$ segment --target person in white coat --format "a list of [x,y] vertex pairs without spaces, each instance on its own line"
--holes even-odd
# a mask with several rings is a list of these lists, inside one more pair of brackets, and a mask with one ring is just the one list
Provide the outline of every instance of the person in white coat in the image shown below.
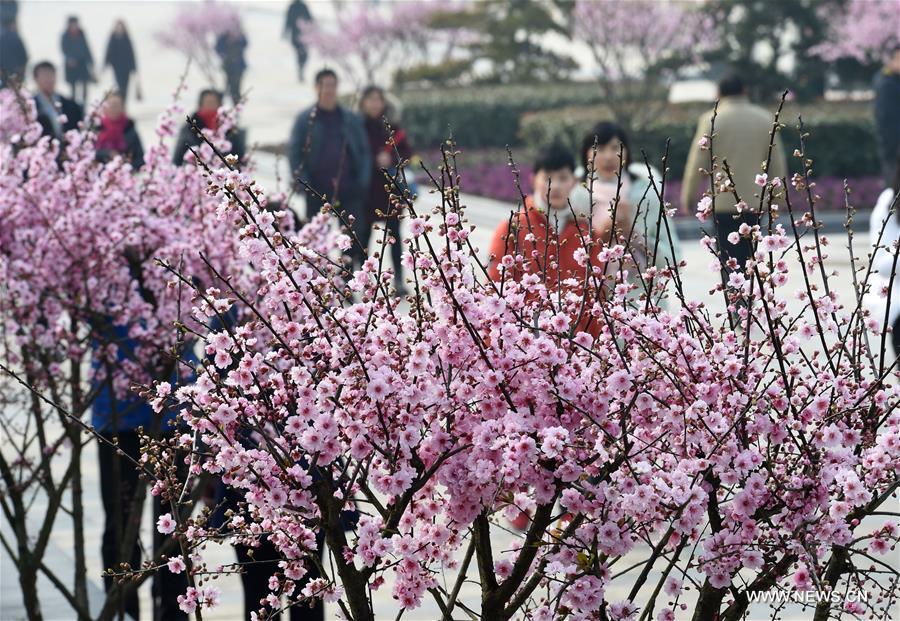
[[[900,357],[900,274],[895,274],[891,284],[891,272],[900,267],[900,258],[895,262],[894,244],[900,244],[900,167],[899,159],[892,186],[887,188],[880,194],[870,217],[870,238],[873,249],[871,286],[867,295],[867,305],[873,312],[873,316],[882,326],[886,312],[889,324],[892,328],[891,340],[895,355]],[[890,296],[883,295],[890,285]]]

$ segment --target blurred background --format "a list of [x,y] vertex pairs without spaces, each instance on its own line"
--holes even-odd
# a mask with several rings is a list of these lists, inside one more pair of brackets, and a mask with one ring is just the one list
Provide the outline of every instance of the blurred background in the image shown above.
[[[751,99],[773,110],[783,90],[788,90],[787,124],[794,125],[800,109],[813,133],[810,145],[826,206],[842,206],[840,179],[849,176],[862,203],[870,204],[881,188],[872,107],[872,84],[890,45],[900,39],[900,0],[700,0],[681,2],[646,0],[418,0],[308,0],[299,4],[286,1],[90,1],[2,0],[7,22],[11,11],[27,55],[26,82],[34,63],[45,59],[64,67],[61,37],[70,16],[77,16],[95,64],[87,98],[95,101],[115,85],[115,49],[108,56],[115,21],[124,20],[137,65],[128,87],[128,112],[145,138],[151,136],[159,113],[170,103],[182,75],[188,85],[181,104],[190,109],[200,89],[211,85],[228,92],[225,56],[215,49],[222,34],[238,25],[245,39],[240,90],[246,100],[240,119],[251,144],[268,153],[282,153],[295,113],[314,102],[313,75],[324,66],[338,70],[341,95],[351,103],[363,87],[372,82],[386,88],[411,142],[427,161],[451,132],[462,151],[463,188],[470,193],[508,201],[518,197],[505,151],[510,145],[528,186],[528,167],[535,149],[556,139],[574,146],[586,127],[605,117],[617,120],[632,132],[635,145],[657,161],[670,137],[670,179],[680,179],[698,114],[716,98],[715,82],[728,68],[744,76]],[[9,31],[4,28],[3,56],[9,59]],[[59,92],[69,95],[61,70]]]

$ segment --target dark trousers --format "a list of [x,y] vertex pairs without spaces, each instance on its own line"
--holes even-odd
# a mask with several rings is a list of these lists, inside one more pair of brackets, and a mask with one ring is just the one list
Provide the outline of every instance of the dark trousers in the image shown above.
[[718,213],[714,215],[716,227],[716,234],[722,267],[723,277],[727,280],[727,270],[724,262],[733,257],[737,262],[739,271],[743,271],[747,261],[752,257],[752,245],[749,239],[742,237],[737,244],[733,244],[726,239],[730,233],[738,231],[741,225],[745,223],[752,227],[759,223],[759,218],[754,214],[745,213],[740,214],[728,213]]
[[299,79],[302,83],[304,80],[304,72],[305,66],[307,62],[308,56],[308,52],[304,46],[295,46],[298,69],[298,73]]
[[[252,549],[242,545],[236,545],[237,557],[243,568],[241,576],[244,589],[244,598],[245,620],[250,621],[252,612],[258,611],[261,605],[260,601],[270,594],[268,583],[269,578],[278,569],[277,564],[281,559],[274,545],[265,539],[258,548],[252,548],[253,554],[248,553]],[[324,604],[320,598],[313,606],[297,604],[289,609],[289,621],[325,621]],[[319,577],[319,571],[311,564],[307,573],[297,586],[296,591],[300,591],[311,581]],[[281,621],[281,614],[266,618],[272,621]],[[318,548],[322,549],[323,544],[321,535],[317,535]]]
[[373,229],[376,223],[380,224],[387,228],[390,237],[393,237],[395,241],[390,247],[394,270],[394,278],[395,282],[398,286],[403,283],[403,269],[401,263],[403,250],[401,232],[401,223],[398,217],[392,215],[387,218],[364,223],[361,234],[360,239],[362,247],[367,250],[373,233],[377,235],[379,240],[383,238],[383,231],[374,232]]
[[[71,90],[71,98],[77,102],[83,105],[87,103],[87,96],[88,80],[80,80],[78,81],[70,81],[69,83]],[[81,91],[81,97],[79,98],[76,93],[79,87]]]
[[243,75],[243,71],[226,71],[226,88],[233,103],[235,106],[239,102],[241,95],[241,84]]
[[891,340],[894,352],[896,357],[900,358],[900,317],[895,321],[892,327]]
[[[347,207],[348,202],[344,202],[341,224],[351,215],[355,216],[352,227],[351,244],[350,250],[345,251],[345,256],[350,258],[354,267],[358,268],[365,259],[368,237],[371,227],[370,221],[365,214],[360,213],[364,210],[353,207]],[[324,203],[319,197],[308,192],[304,192],[306,199],[306,220],[310,221],[321,212]]]
[[114,71],[114,75],[118,91],[122,98],[123,102],[127,102],[129,84],[131,72],[129,71],[121,72],[123,71]]
[[[135,493],[139,484],[138,472],[133,463],[127,459],[118,455],[116,449],[104,442],[99,442],[99,453],[101,494],[105,515],[105,524],[101,550],[104,567],[117,569],[121,562],[130,563],[132,569],[139,569],[141,561],[141,552],[137,536],[129,547],[124,545],[122,539],[132,520],[141,522],[140,508],[134,506]],[[187,621],[188,615],[178,608],[177,597],[186,591],[188,584],[186,574],[173,574],[165,567],[159,569],[153,579],[154,621]],[[138,435],[136,431],[123,431],[116,434],[103,434],[109,440],[118,435],[118,447],[132,459],[139,460],[140,456]],[[122,609],[136,621],[140,619],[137,592],[133,593],[122,601]],[[157,496],[154,500],[154,524],[159,516],[166,512]],[[159,549],[168,538],[154,530],[154,551]],[[112,578],[104,577],[104,585],[107,591],[115,584]],[[176,551],[169,556],[181,554]]]

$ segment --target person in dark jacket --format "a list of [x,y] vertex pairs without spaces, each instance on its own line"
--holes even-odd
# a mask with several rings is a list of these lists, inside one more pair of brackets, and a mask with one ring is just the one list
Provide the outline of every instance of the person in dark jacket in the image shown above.
[[[101,379],[108,370],[106,363],[95,356],[91,363],[96,374],[92,382],[92,426],[105,440],[98,443],[101,496],[105,517],[101,548],[104,569],[117,568],[121,562],[129,563],[134,570],[140,567],[142,554],[139,536],[126,537],[128,531],[137,527],[139,533],[143,501],[137,494],[140,488],[140,469],[135,465],[140,459],[140,428],[151,437],[157,438],[172,435],[177,413],[170,410],[158,415],[146,401],[134,394],[117,396],[108,381]],[[188,615],[180,610],[176,597],[186,591],[188,583],[185,573],[175,574],[163,566],[154,577],[152,586],[154,614],[149,617],[163,621],[188,621]],[[118,362],[133,358],[138,343],[128,335],[128,327],[99,322],[95,325],[97,337],[91,343],[95,352],[108,343],[116,344]],[[140,619],[138,592],[134,591],[121,602],[122,609],[135,620]],[[154,525],[160,516],[170,512],[170,507],[157,496],[153,500]],[[154,554],[164,546],[169,537],[154,529],[153,542]],[[114,578],[104,575],[104,584],[107,592],[114,586]],[[188,349],[185,357],[192,362],[198,362]],[[169,556],[179,555],[178,548],[174,546]],[[178,380],[174,371],[170,381]],[[133,263],[132,271],[141,268]]]
[[127,101],[129,84],[132,73],[136,73],[136,58],[133,46],[124,21],[120,19],[116,22],[107,44],[104,65],[112,68],[119,93],[123,101]]
[[900,44],[896,44],[890,51],[883,70],[876,78],[875,87],[875,107],[876,137],[885,183],[890,184],[894,173],[894,169],[900,153]]
[[244,52],[248,43],[239,23],[233,28],[228,30],[219,36],[216,43],[216,51],[221,59],[226,78],[227,90],[234,105],[239,102],[241,95],[241,83],[243,75],[247,67],[244,56]]
[[[353,232],[361,239],[364,228],[363,206],[371,179],[372,168],[369,144],[361,119],[351,111],[339,105],[337,95],[338,77],[332,69],[323,69],[317,73],[315,80],[317,103],[298,114],[289,141],[289,157],[293,178],[299,191],[305,190],[305,182],[314,192],[306,191],[306,216],[309,221],[321,210],[323,203],[322,196],[346,216],[355,217]],[[364,256],[365,251],[355,240],[351,255],[358,264]]]
[[2,22],[0,29],[0,86],[4,85],[12,78],[21,84],[24,80],[28,56],[26,49],[17,29],[16,22],[12,20]]
[[[182,165],[190,147],[199,148],[203,142],[193,131],[191,126],[195,123],[201,129],[215,130],[218,126],[219,120],[218,112],[223,103],[223,95],[220,91],[213,89],[204,89],[200,94],[198,101],[198,108],[192,116],[182,127],[177,137],[173,160],[176,165]],[[246,140],[244,131],[238,128],[232,128],[225,136],[232,144],[231,152],[242,161],[245,155]]]
[[[395,123],[391,122],[390,126],[393,131],[393,139],[385,123],[387,112],[387,103],[384,90],[377,86],[368,86],[363,92],[360,103],[360,109],[364,122],[373,160],[373,169],[367,197],[367,204],[363,216],[366,220],[361,238],[362,247],[368,248],[373,225],[377,222],[383,222],[395,241],[391,246],[391,255],[393,259],[395,287],[398,293],[403,295],[406,290],[403,277],[401,261],[402,254],[401,219],[402,207],[398,210],[391,203],[391,195],[405,188],[403,177],[398,171],[398,155],[404,161],[412,156],[412,149],[404,131]],[[387,185],[390,191],[384,190]]]
[[76,128],[83,118],[83,110],[76,102],[56,93],[56,69],[54,65],[46,60],[36,64],[33,69],[33,75],[37,88],[35,99],[37,114],[37,120],[43,128],[43,135],[62,139],[65,132]]
[[7,22],[9,21],[16,22],[18,13],[18,4],[17,0],[0,0],[0,22]]
[[[61,38],[61,46],[65,62],[65,73],[66,81],[71,85],[71,97],[83,105],[87,102],[87,93],[88,83],[94,80],[94,60],[84,33],[79,24],[77,16],[68,17],[67,27]],[[80,100],[77,94],[77,88],[81,86],[81,95]]]
[[144,164],[142,143],[133,121],[126,115],[123,97],[118,93],[111,93],[104,102],[104,108],[97,134],[96,147],[96,157],[98,161],[107,162],[119,154],[130,161],[134,170],[138,170]]
[[296,52],[299,78],[301,82],[304,81],[304,71],[308,58],[308,53],[306,47],[301,38],[301,22],[312,22],[312,16],[306,4],[303,0],[294,0],[289,6],[287,13],[283,35],[289,39]]

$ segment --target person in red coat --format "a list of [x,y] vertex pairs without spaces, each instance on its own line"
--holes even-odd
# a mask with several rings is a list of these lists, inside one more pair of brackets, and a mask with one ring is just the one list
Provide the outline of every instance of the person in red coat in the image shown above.
[[[383,223],[395,241],[391,246],[391,253],[394,269],[395,288],[400,296],[406,292],[401,263],[402,250],[401,221],[402,208],[398,210],[391,202],[391,193],[395,194],[399,191],[394,183],[386,178],[386,174],[395,179],[400,188],[404,188],[403,177],[398,175],[398,154],[401,161],[411,157],[413,152],[404,130],[395,123],[390,120],[390,130],[385,124],[385,118],[388,117],[387,103],[384,90],[376,86],[369,86],[363,92],[360,103],[360,111],[363,117],[372,155],[373,172],[370,181],[366,207],[361,215],[368,220],[359,228],[362,232],[361,245],[368,250],[373,227],[378,222]],[[407,178],[412,174],[410,170],[405,170]]]
[[[553,145],[540,152],[534,166],[533,193],[525,198],[523,207],[500,225],[495,232],[490,248],[489,276],[497,282],[509,277],[518,282],[526,273],[538,274],[551,292],[564,287],[588,292],[599,287],[602,271],[595,276],[590,267],[601,267],[596,259],[601,243],[601,235],[592,229],[590,221],[590,196],[574,174],[575,162],[573,154],[562,145]],[[593,258],[588,264],[588,255]],[[576,281],[567,283],[568,278]]]

